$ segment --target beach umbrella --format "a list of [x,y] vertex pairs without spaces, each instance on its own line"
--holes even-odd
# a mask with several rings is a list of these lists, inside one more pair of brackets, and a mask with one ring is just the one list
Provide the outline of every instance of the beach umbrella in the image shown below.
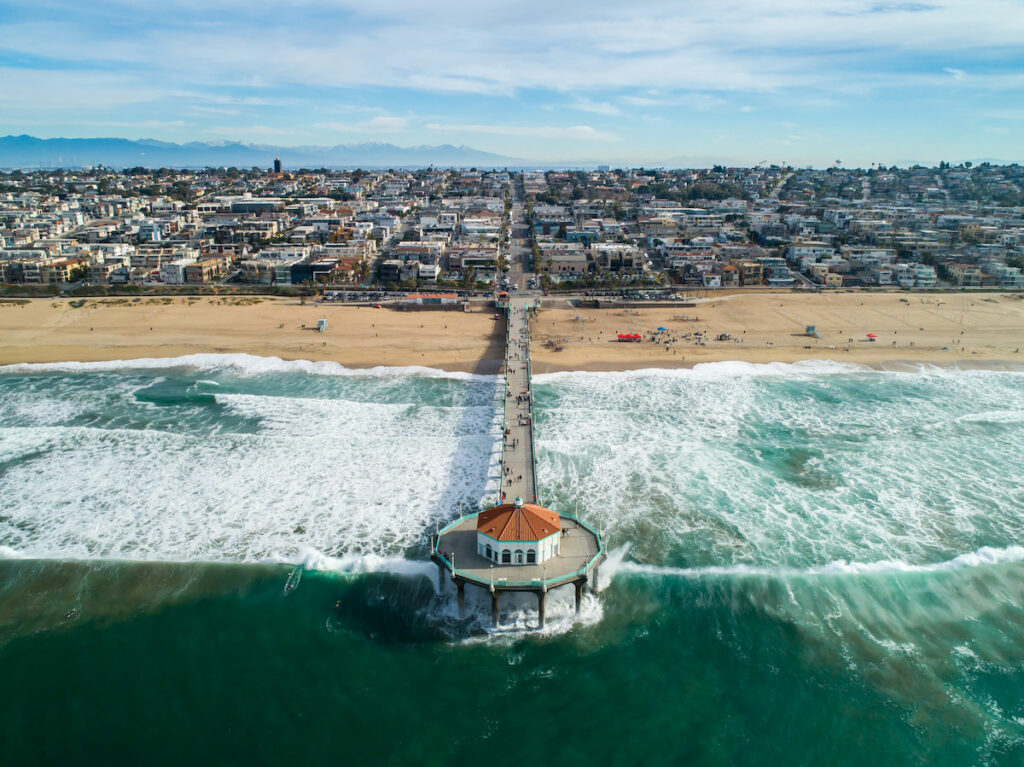
[[877,335],[873,333],[868,333],[867,336],[869,338],[877,338]]
[[664,327],[659,327],[656,329],[660,332],[665,332],[667,329]]

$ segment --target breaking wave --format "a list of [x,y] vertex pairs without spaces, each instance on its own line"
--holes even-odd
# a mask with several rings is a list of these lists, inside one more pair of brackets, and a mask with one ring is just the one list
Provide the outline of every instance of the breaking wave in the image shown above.
[[240,353],[224,354],[198,353],[174,357],[83,362],[77,361],[46,363],[19,363],[0,366],[0,373],[13,374],[58,373],[87,373],[132,370],[160,370],[183,367],[201,371],[228,371],[243,375],[259,375],[275,373],[302,373],[321,376],[402,377],[408,376],[444,378],[463,380],[497,381],[497,376],[450,371],[420,366],[377,366],[369,368],[349,368],[332,361],[285,360],[274,356],[267,357]]
[[692,380],[762,376],[794,377],[876,372],[872,368],[859,364],[828,360],[805,360],[789,363],[778,362],[764,363],[754,363],[742,361],[729,361],[698,363],[689,368],[652,368],[605,372],[577,371],[563,371],[534,375],[534,381],[538,383],[556,383],[562,381],[584,379],[613,380],[642,378],[653,379],[659,378]]
[[[170,360],[13,366],[0,375],[0,545],[25,556],[203,561],[279,561],[353,572],[370,567],[420,567],[434,524],[490,503],[497,486],[500,421],[495,378],[404,368],[354,372],[333,363],[292,362],[241,355],[193,355]],[[603,531],[611,545],[632,544],[630,568],[661,567],[680,574],[861,572],[890,571],[1005,551],[1024,538],[1024,477],[1015,463],[1024,448],[1024,375],[1018,372],[933,370],[893,374],[830,361],[778,365],[715,363],[690,370],[554,374],[536,379],[538,474],[546,505],[567,513],[578,512]],[[934,424],[952,425],[937,440]]]
[[788,578],[839,575],[885,575],[903,573],[928,573],[1024,562],[1024,546],[1010,546],[1002,548],[984,547],[976,551],[962,554],[952,559],[936,563],[916,564],[895,560],[887,560],[872,562],[852,562],[842,560],[815,567],[801,568],[774,568],[740,564],[727,566],[685,567],[668,567],[625,561],[616,568],[616,573],[633,574],[656,577],[702,578],[707,577],[744,577],[748,576]]

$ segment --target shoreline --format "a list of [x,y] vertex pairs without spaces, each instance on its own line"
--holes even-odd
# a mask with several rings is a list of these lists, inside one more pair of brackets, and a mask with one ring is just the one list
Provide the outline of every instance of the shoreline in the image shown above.
[[801,363],[832,363],[848,365],[878,372],[916,372],[925,367],[948,370],[974,370],[1016,372],[1024,372],[1024,361],[991,359],[977,360],[958,360],[899,359],[870,361],[852,360],[830,357],[806,357],[797,359],[781,359],[762,361],[754,361],[740,358],[707,360],[696,360],[691,362],[637,365],[628,366],[624,363],[604,363],[597,361],[584,367],[563,367],[555,365],[534,366],[534,375],[581,372],[592,373],[611,373],[680,370],[692,370],[699,366],[736,363],[758,367],[773,365],[791,366]]
[[[1012,372],[1024,372],[1024,361],[999,359],[958,360],[896,359],[869,361],[822,357],[806,357],[798,359],[782,359],[759,361],[735,358],[640,364],[636,363],[593,361],[583,366],[569,367],[547,364],[534,366],[533,376],[579,373],[638,373],[693,369],[705,366],[741,364],[757,368],[773,366],[794,366],[803,363],[830,363],[879,372],[912,373],[927,368],[943,370]],[[425,366],[421,364],[352,366],[331,360],[287,359],[271,355],[266,356],[232,352],[212,353],[201,352],[197,354],[81,360],[58,360],[0,363],[0,374],[17,372],[13,369],[24,367],[25,372],[45,372],[65,366],[81,366],[82,372],[101,368],[106,369],[147,367],[154,368],[194,365],[196,356],[209,356],[211,364],[217,364],[216,358],[243,357],[260,361],[316,365],[324,363],[334,364],[355,375],[396,371],[420,370],[440,373],[491,376],[500,374],[502,360],[487,360],[488,365],[474,365],[471,371],[468,365]],[[223,359],[223,364],[228,365],[242,361]],[[139,362],[151,363],[140,367]]]

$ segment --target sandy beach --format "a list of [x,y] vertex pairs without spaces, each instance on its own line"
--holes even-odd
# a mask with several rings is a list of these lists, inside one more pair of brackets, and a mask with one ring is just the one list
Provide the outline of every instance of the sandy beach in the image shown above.
[[[546,309],[533,324],[534,372],[570,370],[620,370],[650,367],[672,367],[738,359],[758,363],[829,359],[876,366],[899,362],[968,363],[1024,363],[1024,298],[1018,294],[964,294],[842,293],[838,294],[746,293],[705,300],[690,308],[652,308],[609,310]],[[617,342],[618,333],[642,334],[644,341],[637,343]],[[664,327],[658,342],[650,342],[648,333]],[[809,337],[804,330],[813,324],[821,338]],[[706,345],[700,345],[694,334],[700,330]],[[722,334],[729,334],[729,340],[715,340]]]
[[[0,303],[0,364],[26,362],[91,361],[178,356],[197,353],[243,353],[294,360],[332,360],[353,368],[418,365],[449,370],[495,372],[503,356],[504,322],[496,321],[491,312],[422,311],[408,312],[368,306],[304,305],[293,299],[239,296],[218,298],[90,298],[76,308],[74,301],[45,299],[22,304]],[[314,329],[320,318],[328,319],[328,330],[321,334]]]
[[[1024,364],[1024,296],[1008,294],[840,294],[814,295],[758,293],[725,295],[701,301],[695,307],[582,310],[567,309],[564,300],[551,299],[532,324],[535,373],[564,370],[621,370],[654,367],[678,367],[723,360],[762,362],[830,359],[876,365],[905,362],[931,362],[941,364]],[[244,353],[288,359],[333,360],[350,367],[419,365],[457,371],[495,372],[503,353],[504,324],[489,311],[404,311],[368,306],[301,305],[293,299],[254,297],[161,298],[0,301],[0,363],[114,360],[205,353]],[[618,333],[640,333],[643,343],[618,343]],[[320,318],[328,319],[328,331],[322,334],[313,329]],[[808,337],[804,330],[813,324],[822,338]],[[665,327],[655,343],[647,333]],[[727,332],[729,340],[715,340]]]

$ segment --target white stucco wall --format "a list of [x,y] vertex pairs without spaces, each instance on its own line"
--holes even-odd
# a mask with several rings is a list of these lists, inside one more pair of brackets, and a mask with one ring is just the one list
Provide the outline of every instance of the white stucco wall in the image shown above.
[[[530,564],[527,560],[527,551],[532,548],[537,551],[537,564],[559,554],[561,531],[537,542],[509,542],[497,541],[480,532],[477,533],[478,553],[481,557],[487,558],[486,550],[488,545],[497,553],[497,558],[489,560],[502,565],[502,551],[510,551],[510,564],[515,565],[520,564],[524,565]],[[521,564],[516,561],[516,551],[523,551],[523,560]]]

